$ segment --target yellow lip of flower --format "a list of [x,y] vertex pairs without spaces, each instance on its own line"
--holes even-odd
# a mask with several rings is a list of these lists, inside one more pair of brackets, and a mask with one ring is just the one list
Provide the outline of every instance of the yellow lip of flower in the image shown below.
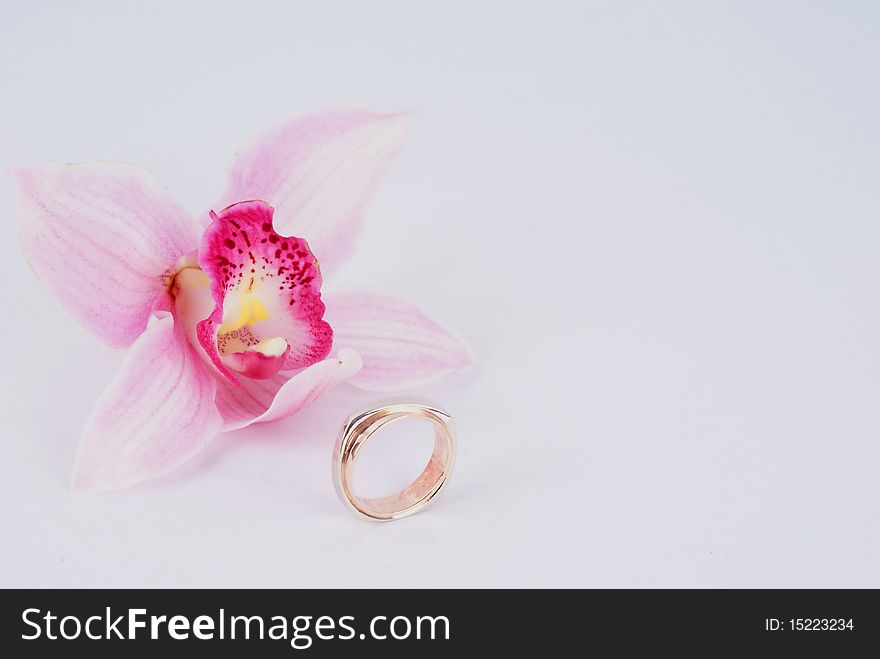
[[232,332],[244,326],[252,326],[256,323],[265,320],[269,317],[268,311],[261,301],[251,292],[233,291],[228,293],[224,302],[224,312],[223,321],[217,331],[221,334]]

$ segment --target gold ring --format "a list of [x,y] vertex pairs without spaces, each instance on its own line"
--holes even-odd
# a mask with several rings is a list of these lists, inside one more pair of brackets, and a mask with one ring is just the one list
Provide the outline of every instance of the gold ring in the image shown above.
[[[357,516],[374,521],[392,521],[420,512],[433,502],[444,486],[451,473],[455,458],[456,442],[453,424],[449,415],[433,405],[408,401],[404,402],[389,402],[367,410],[353,414],[346,419],[335,444],[333,456],[333,479],[337,492],[345,505]],[[433,453],[426,466],[415,480],[398,493],[381,498],[371,499],[358,496],[353,492],[351,483],[354,465],[360,450],[376,432],[391,422],[414,417],[428,420],[434,425],[435,437]]]

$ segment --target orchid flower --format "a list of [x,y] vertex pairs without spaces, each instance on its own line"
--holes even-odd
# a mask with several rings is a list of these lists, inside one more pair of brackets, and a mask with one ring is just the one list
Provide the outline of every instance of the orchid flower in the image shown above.
[[97,491],[115,490],[165,474],[193,455],[218,433],[293,415],[332,386],[346,381],[367,390],[390,391],[417,386],[472,365],[471,352],[459,338],[405,300],[378,293],[351,293],[321,298],[322,282],[351,251],[366,208],[383,174],[404,141],[409,116],[342,109],[294,119],[265,132],[237,155],[221,198],[203,219],[189,216],[146,169],[119,163],[47,164],[15,171],[23,251],[41,281],[74,318],[106,345],[129,348],[117,375],[100,397],[83,430],[73,474],[74,487]]

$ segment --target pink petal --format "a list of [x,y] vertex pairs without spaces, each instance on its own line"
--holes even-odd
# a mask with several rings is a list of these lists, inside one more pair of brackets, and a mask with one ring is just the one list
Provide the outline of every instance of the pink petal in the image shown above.
[[[280,236],[273,229],[273,208],[261,201],[250,201],[235,204],[212,216],[212,224],[205,230],[199,254],[199,265],[211,280],[211,291],[216,307],[209,318],[199,323],[197,334],[200,343],[219,370],[233,382],[238,381],[228,366],[236,365],[223,358],[225,354],[256,345],[260,341],[279,337],[285,339],[289,347],[280,368],[295,369],[306,367],[326,357],[332,344],[332,329],[322,318],[325,308],[320,296],[321,273],[306,241],[300,238]],[[268,314],[264,319],[218,335],[221,324],[227,322],[225,311],[237,315],[231,307],[230,293],[242,296]]]
[[179,258],[197,246],[199,233],[194,221],[171,200],[166,190],[144,169],[121,163],[92,162],[74,165],[51,163],[13,172],[20,189],[19,215],[24,253],[41,280],[71,314],[102,341],[113,346],[130,345],[144,329],[156,301],[164,295],[166,282],[164,277]]
[[334,329],[334,345],[335,349],[352,348],[362,355],[364,367],[351,381],[355,386],[374,391],[392,391],[416,387],[453,372],[468,370],[474,363],[473,355],[468,346],[450,330],[430,319],[411,303],[401,298],[371,293],[350,293],[328,296],[326,317]]
[[409,118],[407,113],[381,114],[358,109],[346,109],[313,114],[284,122],[264,133],[253,143],[238,154],[232,168],[226,190],[216,207],[223,207],[241,200],[262,199],[276,208],[276,229],[281,233],[299,235],[308,239],[325,272],[345,258],[351,250],[365,210],[388,166],[405,141]]
[[244,380],[239,387],[224,380],[219,380],[216,403],[225,423],[224,427],[226,431],[244,427],[254,423],[271,421],[291,415],[313,401],[326,390],[349,379],[360,370],[362,363],[360,356],[352,350],[340,350],[337,357],[324,360],[297,373],[288,379],[283,375],[278,375],[269,380]]
[[169,314],[163,312],[133,344],[114,380],[99,399],[86,425],[78,452],[73,480],[74,488],[98,491],[117,490],[171,471],[205,445],[220,430],[222,419],[215,405],[216,381]]

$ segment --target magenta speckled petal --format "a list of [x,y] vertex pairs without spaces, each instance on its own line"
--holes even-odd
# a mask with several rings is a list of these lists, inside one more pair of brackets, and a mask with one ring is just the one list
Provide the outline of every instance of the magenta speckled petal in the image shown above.
[[175,203],[151,174],[142,168],[120,163],[94,162],[72,165],[53,163],[18,170],[13,174],[20,191],[19,215],[23,250],[41,281],[72,315],[103,342],[116,347],[130,345],[145,328],[151,311],[165,293],[165,277],[178,259],[198,246],[198,230],[194,221]]
[[79,448],[73,478],[74,488],[95,491],[117,490],[167,473],[189,458],[216,435],[223,422],[215,404],[217,378],[205,368],[201,359],[169,314],[161,312],[159,316],[133,344],[114,380],[100,397],[86,425]]
[[286,121],[265,132],[237,155],[230,173],[227,187],[216,207],[222,207],[245,199],[262,199],[276,208],[276,229],[281,232],[306,237],[326,273],[347,257],[353,246],[366,209],[393,158],[404,144],[408,131],[409,113],[382,114],[359,109],[342,109],[313,114]]
[[218,369],[233,382],[238,382],[230,362],[224,356],[245,351],[271,339],[282,338],[289,348],[280,367],[284,369],[304,368],[327,357],[332,344],[332,329],[323,319],[324,305],[319,294],[322,281],[320,269],[305,240],[278,234],[273,228],[273,208],[261,201],[249,201],[235,204],[212,216],[212,224],[205,230],[199,255],[199,265],[211,280],[211,291],[216,307],[210,317],[199,324],[197,332],[199,342]]
[[469,347],[453,332],[424,315],[416,306],[403,298],[373,293],[351,293],[347,294],[327,296],[327,318],[334,328],[334,345],[335,349],[352,348],[363,357],[364,367],[351,381],[356,386],[373,391],[392,391],[410,388],[430,382],[450,373],[467,371],[473,364],[474,358]]

